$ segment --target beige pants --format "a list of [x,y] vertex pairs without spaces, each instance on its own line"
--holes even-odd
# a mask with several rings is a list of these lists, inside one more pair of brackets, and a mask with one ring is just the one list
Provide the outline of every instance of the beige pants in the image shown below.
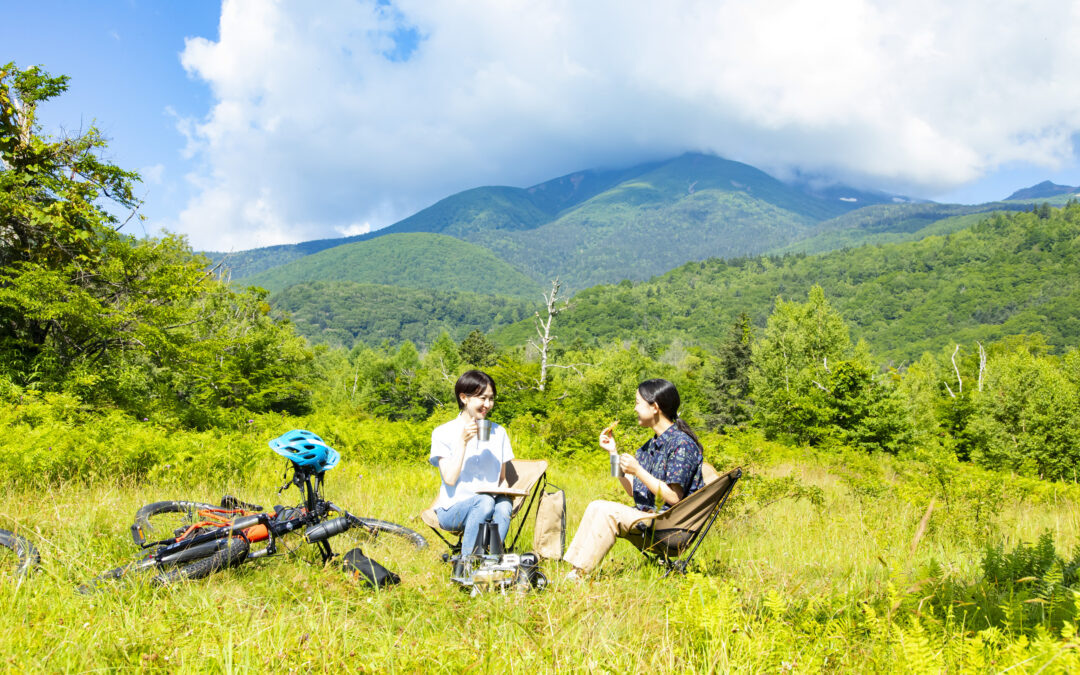
[[563,558],[567,562],[586,573],[593,570],[613,546],[617,538],[629,534],[634,523],[656,516],[641,511],[631,506],[609,501],[593,501],[587,507],[576,533]]

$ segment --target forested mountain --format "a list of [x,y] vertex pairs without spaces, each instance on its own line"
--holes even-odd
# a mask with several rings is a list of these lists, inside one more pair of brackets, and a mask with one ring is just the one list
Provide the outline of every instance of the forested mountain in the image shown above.
[[785,184],[748,165],[704,155],[689,154],[654,167],[592,197],[550,223],[530,230],[487,232],[479,242],[538,281],[559,276],[571,290],[622,279],[643,280],[690,260],[760,253],[807,236],[817,222],[850,211],[869,199],[886,200],[885,196],[850,191],[850,197],[826,199]]
[[[712,156],[691,153],[674,159],[613,171],[581,171],[527,188],[481,187],[455,194],[387,228],[360,236],[259,249],[230,254],[225,261],[234,279],[245,279],[298,258],[338,246],[405,233],[440,233],[484,246],[541,284],[559,275],[573,288],[627,278],[644,279],[692,259],[760,253],[810,235],[813,225],[865,205],[894,202],[893,196],[836,186],[825,190],[785,184],[750,166]],[[225,254],[211,253],[210,258],[221,261]]]
[[656,164],[647,164],[619,171],[583,171],[558,178],[527,188],[492,186],[470,189],[448,197],[386,228],[361,236],[365,240],[403,232],[434,232],[464,238],[497,230],[524,230],[536,228],[550,221],[562,211],[569,209],[633,176],[652,168]]
[[392,234],[369,241],[361,241],[325,250],[242,280],[242,284],[261,286],[275,293],[297,283],[315,281],[347,281],[449,291],[469,290],[475,292],[527,298],[538,297],[540,286],[486,249],[446,235],[423,233]]
[[[641,338],[656,345],[679,339],[686,343],[714,345],[726,337],[739,313],[746,312],[757,326],[763,325],[777,296],[800,301],[814,283],[823,287],[829,300],[852,326],[854,337],[866,339],[875,354],[900,362],[916,359],[923,351],[937,351],[955,341],[968,344],[1039,331],[1057,349],[1080,343],[1080,207],[1073,203],[1064,209],[992,215],[970,229],[917,241],[847,249],[814,256],[799,255],[708,261],[688,264],[647,282],[599,286],[577,293],[572,308],[559,315],[557,331],[561,344]],[[520,344],[533,330],[527,322],[496,331],[494,338],[502,344]]]
[[444,330],[458,343],[474,330],[485,332],[519,321],[532,315],[539,303],[474,293],[430,290],[350,282],[310,282],[291,286],[273,298],[274,307],[290,314],[299,332],[313,342],[350,348],[358,341],[377,346],[385,340],[397,345],[407,340],[422,346],[430,345]]
[[815,234],[786,246],[770,248],[766,253],[779,254],[796,252],[817,253],[855,246],[916,240],[931,234],[942,234],[966,228],[981,220],[986,212],[1002,210],[1029,210],[1031,205],[1025,204],[996,202],[978,205],[923,203],[884,204],[868,206],[820,223],[814,229]]
[[279,245],[233,252],[203,252],[215,265],[220,264],[228,270],[228,274],[234,279],[249,277],[292,261],[327,249],[361,240],[363,235],[350,237],[316,240],[294,244]]
[[1070,194],[1075,194],[1080,188],[1069,186],[1056,184],[1050,181],[1044,181],[1033,186],[1015,191],[1006,200],[1035,200],[1049,198],[1061,195]]

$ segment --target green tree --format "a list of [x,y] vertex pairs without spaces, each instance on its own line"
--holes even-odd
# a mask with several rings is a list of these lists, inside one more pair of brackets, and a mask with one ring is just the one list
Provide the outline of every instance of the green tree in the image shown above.
[[990,468],[1016,470],[1049,479],[1076,479],[1075,469],[1080,463],[1080,416],[1080,395],[1069,373],[1075,367],[1077,356],[1071,352],[1063,369],[1059,358],[1035,356],[1023,349],[989,362],[987,380],[970,424],[973,443],[972,460]]
[[419,394],[424,402],[424,408],[433,410],[446,407],[456,409],[453,392],[453,388],[457,378],[464,369],[461,362],[458,347],[447,332],[443,331],[422,357],[418,383]]
[[828,363],[841,361],[851,353],[851,343],[847,327],[842,318],[828,303],[821,286],[811,287],[806,303],[790,302],[777,298],[773,314],[769,317],[763,336],[752,348],[750,386],[756,409],[755,421],[771,436],[787,436],[799,442],[813,442],[821,439],[820,429],[827,424],[828,413],[819,407],[819,399],[813,395],[814,388],[821,389],[828,378]]
[[490,367],[496,363],[498,356],[498,351],[496,347],[480,330],[476,329],[469,333],[460,345],[458,352],[462,361],[467,364],[480,368]]
[[699,387],[703,400],[703,418],[709,426],[728,426],[746,423],[751,417],[749,396],[753,333],[749,316],[744,311],[737,319],[727,340],[720,345],[715,356],[707,360],[701,375]]
[[946,436],[938,412],[942,399],[945,394],[943,384],[944,379],[942,368],[932,354],[926,352],[902,374],[895,373],[901,378],[896,387],[897,394],[904,405],[911,423],[915,441],[923,445],[947,444],[951,450],[950,437]]
[[359,343],[350,354],[350,361],[356,365],[361,391],[359,398],[360,405],[373,414],[390,419],[425,419],[439,402],[424,394],[421,389],[423,365],[416,347],[410,342],[405,342],[392,354],[387,346],[381,349],[371,349]]
[[894,454],[911,447],[914,439],[911,420],[897,391],[881,383],[866,362],[855,359],[842,361],[830,366],[824,389],[817,389],[811,393],[817,400],[816,409],[821,411],[822,428],[816,431],[819,437],[868,451],[886,451]]
[[0,376],[24,386],[77,393],[84,401],[118,406],[136,412],[167,409],[193,424],[214,424],[221,409],[281,410],[300,411],[308,407],[311,354],[289,324],[271,320],[263,291],[233,292],[207,268],[207,259],[194,255],[182,238],[137,239],[119,232],[125,223],[110,208],[137,218],[133,187],[139,176],[100,159],[106,143],[96,129],[56,140],[43,136],[36,120],[37,105],[65,91],[66,77],[53,77],[37,68],[19,70],[9,63],[0,70],[0,327]]

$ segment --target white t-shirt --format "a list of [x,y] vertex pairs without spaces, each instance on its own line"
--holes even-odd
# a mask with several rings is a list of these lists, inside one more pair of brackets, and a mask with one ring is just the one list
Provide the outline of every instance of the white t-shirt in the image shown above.
[[[514,457],[506,430],[496,423],[492,423],[488,441],[479,441],[478,436],[471,439],[465,448],[465,457],[456,486],[449,486],[443,480],[435,508],[446,508],[476,495],[479,489],[494,487],[498,484],[503,464]],[[438,469],[440,459],[452,456],[459,445],[465,423],[464,416],[459,416],[433,430],[429,462]]]

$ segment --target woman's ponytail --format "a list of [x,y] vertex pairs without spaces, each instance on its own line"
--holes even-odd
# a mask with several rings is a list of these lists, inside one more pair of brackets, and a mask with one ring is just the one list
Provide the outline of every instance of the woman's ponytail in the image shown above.
[[704,452],[703,445],[691,428],[680,416],[674,422],[675,426],[681,431],[690,436],[701,451]]

